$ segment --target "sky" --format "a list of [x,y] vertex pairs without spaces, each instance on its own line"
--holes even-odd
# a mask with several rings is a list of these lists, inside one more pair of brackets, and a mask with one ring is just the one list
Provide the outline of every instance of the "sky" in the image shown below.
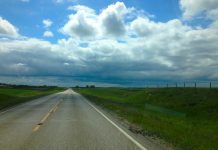
[[[122,1],[110,0],[106,1],[98,0],[0,0],[0,82],[29,84],[41,81],[48,85],[56,83],[57,85],[82,84],[90,83],[102,85],[132,85],[152,81],[192,81],[196,80],[213,81],[218,79],[218,43],[218,0],[157,0],[153,1],[149,0],[126,0]],[[24,77],[31,77],[31,79],[24,80]]]

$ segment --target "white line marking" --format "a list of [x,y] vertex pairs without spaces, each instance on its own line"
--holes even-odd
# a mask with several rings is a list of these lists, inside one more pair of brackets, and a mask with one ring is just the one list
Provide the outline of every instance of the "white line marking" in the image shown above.
[[25,102],[11,107],[6,108],[6,110],[0,112],[0,115],[2,115],[8,112],[9,111],[14,110],[16,108],[25,104]]
[[101,115],[115,127],[122,133],[130,140],[142,150],[147,150],[147,149],[134,139],[122,129],[111,120],[106,116],[99,110],[93,105],[91,103],[84,99],[89,105],[93,108]]

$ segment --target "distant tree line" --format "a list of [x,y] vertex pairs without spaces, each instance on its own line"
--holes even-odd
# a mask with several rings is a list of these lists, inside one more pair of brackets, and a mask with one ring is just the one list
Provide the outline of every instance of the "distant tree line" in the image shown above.
[[3,87],[19,88],[57,88],[57,86],[53,86],[43,85],[38,86],[26,85],[20,85],[12,84],[0,83],[0,86]]
[[95,85],[87,85],[83,87],[83,86],[76,85],[75,88],[95,88]]

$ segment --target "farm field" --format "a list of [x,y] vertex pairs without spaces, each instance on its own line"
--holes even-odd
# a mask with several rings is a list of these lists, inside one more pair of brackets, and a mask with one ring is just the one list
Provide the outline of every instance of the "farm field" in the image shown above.
[[54,87],[35,87],[23,86],[25,87],[19,86],[9,86],[5,87],[0,87],[0,110],[8,107],[31,100],[47,95],[58,92],[63,90],[62,88]]
[[74,90],[80,93],[91,101],[100,106],[116,114],[124,120],[126,120],[135,127],[140,128],[140,133],[146,135],[160,138],[174,145],[176,149],[183,149],[214,150],[218,148],[218,89],[194,88],[177,88],[143,89],[117,88],[78,88]]

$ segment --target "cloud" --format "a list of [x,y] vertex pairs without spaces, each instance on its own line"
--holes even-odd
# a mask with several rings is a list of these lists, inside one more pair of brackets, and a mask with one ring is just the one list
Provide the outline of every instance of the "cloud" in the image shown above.
[[150,18],[142,17],[138,17],[138,18],[132,21],[130,25],[130,28],[139,36],[149,37],[154,36],[154,37],[165,36],[173,36],[179,38],[179,36],[183,34],[183,32],[186,32],[190,30],[192,28],[183,24],[180,20],[176,19],[173,19],[169,21],[164,23],[162,22],[155,22],[149,19]]
[[80,11],[84,13],[88,13],[95,14],[95,10],[83,5],[73,5],[75,6],[70,6],[69,5],[68,10],[72,10],[76,12]]
[[[196,16],[201,14],[202,13],[207,13],[205,14],[209,13],[209,14],[213,12],[216,8],[216,10],[218,9],[218,1],[216,0],[180,0],[180,6],[183,12],[183,17],[186,19],[191,19]],[[216,18],[218,15],[217,11],[216,12]]]
[[18,29],[14,26],[8,21],[6,20],[1,17],[0,18],[0,34],[4,35],[13,36],[18,36]]
[[94,10],[85,6],[79,5],[75,6],[72,6],[67,9],[73,10],[77,13],[69,15],[69,20],[60,30],[62,33],[68,35],[72,37],[77,37],[82,39],[84,38],[88,38],[95,35],[96,31],[97,18]]
[[152,35],[150,34],[155,31],[155,28],[157,28],[157,24],[152,22],[147,18],[144,18],[140,17],[136,19],[132,22],[131,23],[131,28],[140,36]]
[[99,15],[102,24],[102,28],[103,28],[105,33],[110,35],[110,34],[115,36],[119,36],[125,34],[125,27],[124,20],[123,18],[126,13],[128,13],[128,9],[126,7],[123,2],[117,2],[114,4],[110,5],[105,9],[101,12],[100,17]]
[[[217,60],[218,54],[218,21],[214,19],[206,28],[197,28],[186,24],[181,20],[176,18],[165,22],[158,22],[153,20],[145,15],[135,13],[130,20],[128,14],[132,9],[125,6],[124,3],[118,2],[103,9],[98,13],[94,10],[86,6],[79,5],[68,7],[73,13],[68,16],[68,20],[60,30],[69,37],[61,39],[56,43],[51,43],[47,41],[38,39],[25,37],[21,38],[0,38],[0,66],[1,74],[8,74],[15,75],[19,74],[30,75],[54,75],[80,77],[87,80],[103,82],[118,82],[123,80],[128,81],[136,80],[141,82],[147,80],[192,80],[203,79],[207,80],[214,79],[218,79],[218,64]],[[207,9],[207,17],[215,18],[216,14],[216,9],[211,10]],[[108,24],[108,20],[115,23],[116,27],[112,27]],[[80,46],[86,43],[85,46]]]
[[18,75],[21,71],[23,73],[27,73],[29,70],[28,66],[26,64],[20,63],[14,63],[16,64],[11,64],[8,66],[7,67],[9,68],[7,69],[17,73]]
[[53,23],[50,19],[45,19],[41,22],[43,23],[45,28],[49,28]]
[[45,31],[43,34],[44,37],[53,37],[54,36],[52,32],[50,31]]
[[69,14],[69,18],[68,22],[59,30],[63,33],[72,37],[77,37],[81,39],[92,39],[98,37],[105,37],[109,36],[114,37],[119,37],[125,35],[126,30],[125,19],[125,15],[126,15],[132,11],[132,8],[127,8],[123,2],[117,2],[114,4],[110,4],[107,8],[103,9],[102,10],[99,14],[96,14],[95,10],[92,9],[86,6],[81,5],[69,6],[68,9],[73,11],[76,12],[70,15]]
[[17,75],[19,72],[19,75],[42,75],[57,74],[54,72],[59,72],[58,74],[63,71],[64,73],[62,74],[69,74],[68,70],[64,67],[63,63],[69,60],[73,61],[73,57],[71,57],[73,54],[59,46],[60,45],[52,44],[49,42],[37,39],[31,38],[24,38],[22,39],[8,39],[0,40],[0,46],[1,44],[0,51],[0,69],[5,71],[1,72],[2,75],[6,74]]

